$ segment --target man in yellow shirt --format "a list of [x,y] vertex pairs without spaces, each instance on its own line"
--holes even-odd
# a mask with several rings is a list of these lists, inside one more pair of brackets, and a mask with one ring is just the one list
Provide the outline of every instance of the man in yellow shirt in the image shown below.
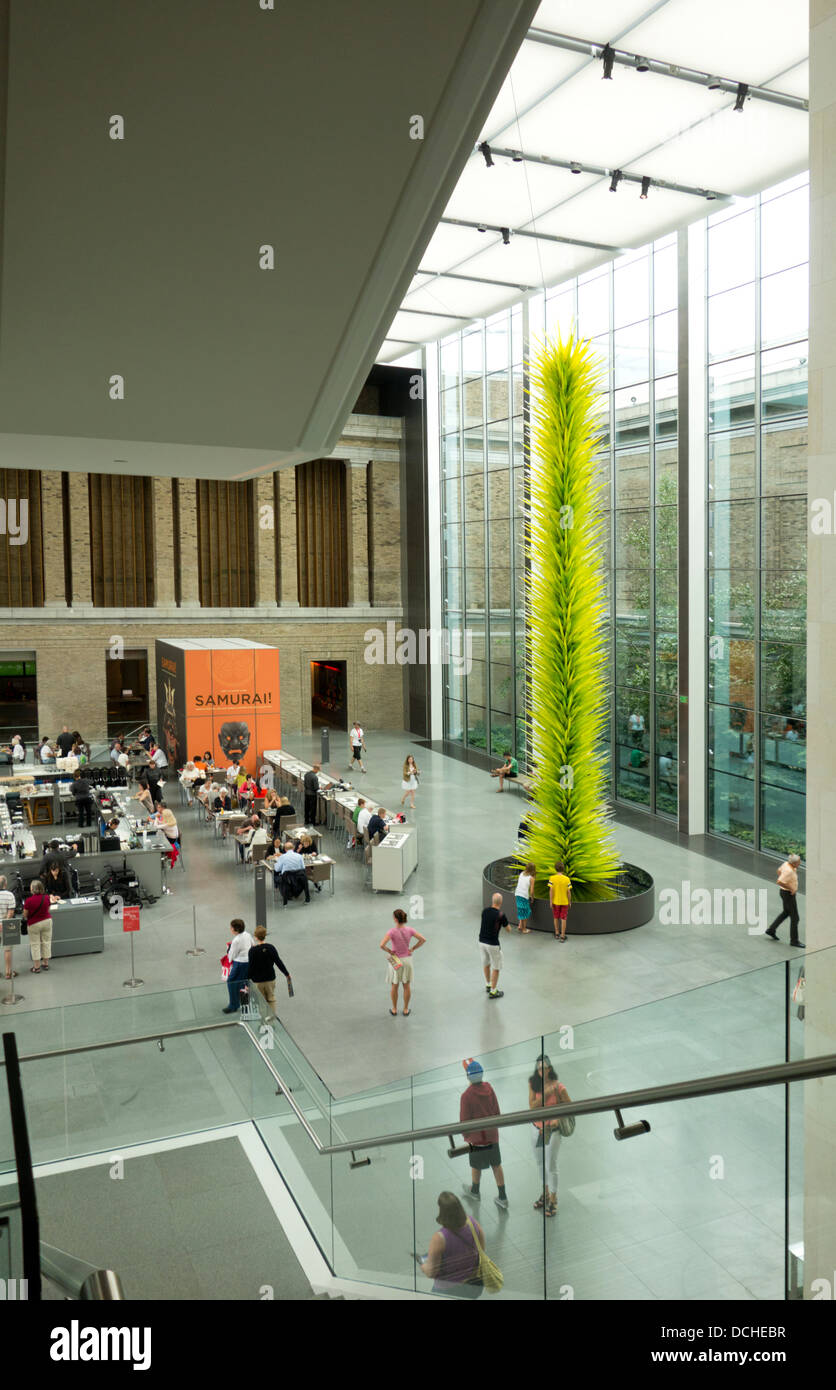
[[552,910],[555,932],[555,939],[565,942],[569,907],[571,903],[571,880],[566,876],[564,863],[558,860],[555,864],[555,872],[549,879],[549,899]]

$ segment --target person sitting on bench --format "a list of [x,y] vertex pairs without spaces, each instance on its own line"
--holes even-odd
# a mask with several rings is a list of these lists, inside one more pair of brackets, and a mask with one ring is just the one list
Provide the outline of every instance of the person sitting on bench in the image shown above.
[[514,779],[518,776],[518,763],[516,759],[511,756],[510,750],[506,750],[503,755],[504,761],[500,767],[492,770],[490,776],[499,778],[499,792],[503,792],[504,781],[506,777]]

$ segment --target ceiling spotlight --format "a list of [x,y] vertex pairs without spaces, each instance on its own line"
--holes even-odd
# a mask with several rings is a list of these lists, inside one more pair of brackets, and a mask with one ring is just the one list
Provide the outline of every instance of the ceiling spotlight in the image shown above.
[[707,88],[712,91],[721,89],[722,85],[721,79],[717,76],[710,75],[707,79]]
[[571,174],[578,174],[582,173],[582,168],[581,164],[576,162],[571,162]]
[[646,200],[648,196],[648,192],[651,184],[651,180],[649,176],[643,176],[641,182],[641,188],[640,199]]
[[742,82],[738,84],[737,93],[734,109],[735,112],[743,112],[745,101],[749,94],[749,89],[748,84]]
[[521,151],[515,151],[512,156],[512,162],[523,162],[523,155]]
[[649,70],[650,64],[648,59],[637,55],[635,59],[635,69],[639,72],[643,73]]
[[715,192],[710,190],[705,190],[705,196],[706,200],[710,201],[715,200],[717,196]]
[[489,144],[486,141],[481,143],[478,147],[479,152],[481,152],[485,160],[486,167],[493,167],[494,163],[491,151]]
[[511,235],[509,227],[501,227],[500,230],[503,244],[507,246],[510,244]]
[[615,52],[608,42],[604,48],[601,55],[603,63],[603,80],[612,80],[613,69],[615,61]]
[[612,172],[612,176],[609,191],[614,193],[617,192],[619,182],[623,179],[623,174],[621,170],[617,169]]

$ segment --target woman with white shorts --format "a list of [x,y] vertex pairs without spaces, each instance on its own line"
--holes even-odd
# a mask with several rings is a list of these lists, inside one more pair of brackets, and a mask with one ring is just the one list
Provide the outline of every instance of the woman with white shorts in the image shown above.
[[408,1016],[410,1012],[410,1003],[414,969],[411,957],[427,940],[408,924],[406,911],[397,908],[393,914],[395,924],[385,935],[379,946],[389,957],[387,972],[387,982],[390,987],[391,1006],[390,1011],[391,1016],[397,1016],[398,994],[399,987],[403,987],[403,1015]]
[[[543,1193],[534,1204],[535,1211],[545,1209],[545,1215],[552,1218],[557,1212],[557,1188],[558,1182],[557,1161],[561,1138],[558,1119],[545,1121],[535,1121],[532,1137],[532,1150],[537,1169],[543,1180]],[[529,1079],[529,1108],[536,1109],[567,1102],[571,1099],[567,1090],[560,1082],[547,1056],[539,1056],[536,1062],[535,1071]]]

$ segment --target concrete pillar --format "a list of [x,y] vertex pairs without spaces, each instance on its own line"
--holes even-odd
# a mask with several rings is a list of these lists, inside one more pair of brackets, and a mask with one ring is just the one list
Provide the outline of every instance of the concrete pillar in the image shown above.
[[62,492],[62,476],[60,472],[48,471],[41,474],[41,496],[43,543],[44,605],[50,607],[66,607],[64,528],[65,522]]
[[[810,0],[811,91],[810,98],[811,218],[808,491],[811,518],[822,514],[822,500],[829,504],[829,534],[819,534],[808,526],[807,701],[807,875],[801,934],[811,953],[836,945],[836,864],[832,851],[832,829],[836,819],[836,742],[832,736],[836,716],[836,616],[832,605],[836,586],[836,528],[834,482],[836,475],[836,0]],[[804,1084],[804,1297],[812,1297],[814,1280],[828,1280],[829,1299],[836,1297],[836,1204],[833,1193],[833,1155],[836,1150],[836,1079],[829,1078]],[[806,956],[805,1048],[808,1056],[836,1051],[836,950],[832,948],[821,955]]]
[[175,569],[174,520],[172,502],[172,480],[165,478],[153,478],[153,490],[154,583],[155,606],[173,606],[175,602]]
[[299,607],[298,590],[296,508],[296,491],[295,468],[289,467],[278,471],[278,500],[276,522],[278,533],[278,564],[280,607]]
[[277,519],[274,513],[274,485],[273,474],[258,477],[255,481],[255,546],[256,552],[254,605],[259,608],[276,608],[276,531]]
[[368,509],[367,462],[346,461],[347,544],[348,558],[348,607],[367,607],[369,603]]
[[91,604],[93,600],[89,500],[89,475],[82,473],[69,473],[69,541],[72,560],[72,604]]
[[198,535],[196,484],[194,480],[188,479],[178,481],[179,495],[180,538],[180,589],[182,606],[199,606]]

